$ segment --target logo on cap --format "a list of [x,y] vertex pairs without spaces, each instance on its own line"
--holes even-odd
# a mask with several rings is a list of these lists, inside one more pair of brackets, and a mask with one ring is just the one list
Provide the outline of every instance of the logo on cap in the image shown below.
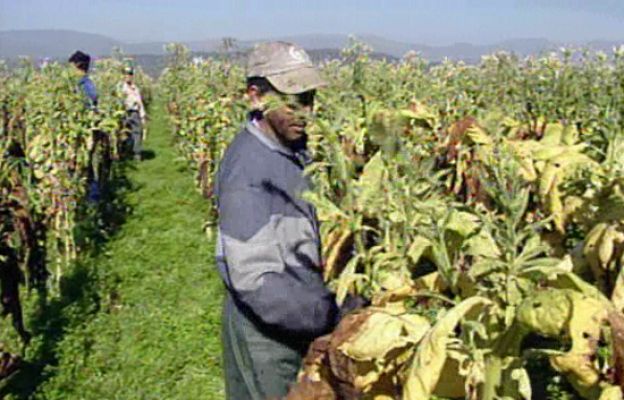
[[289,53],[291,57],[295,60],[300,63],[310,63],[309,59],[307,55],[303,49],[298,49],[293,46],[291,46],[289,50]]

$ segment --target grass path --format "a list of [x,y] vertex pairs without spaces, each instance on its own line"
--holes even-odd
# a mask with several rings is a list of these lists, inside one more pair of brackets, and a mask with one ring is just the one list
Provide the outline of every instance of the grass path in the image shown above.
[[[97,270],[95,287],[90,295],[81,294],[78,304],[68,304],[62,311],[65,326],[52,350],[56,365],[44,368],[46,377],[35,391],[34,398],[47,399],[223,399],[219,330],[222,288],[213,263],[213,246],[201,230],[208,206],[194,188],[192,174],[178,157],[173,146],[164,108],[159,101],[152,105],[148,138],[145,148],[153,155],[126,173],[131,187],[124,195],[124,200],[131,210],[118,230],[108,241],[102,251],[89,262]],[[84,311],[91,313],[85,318]]]

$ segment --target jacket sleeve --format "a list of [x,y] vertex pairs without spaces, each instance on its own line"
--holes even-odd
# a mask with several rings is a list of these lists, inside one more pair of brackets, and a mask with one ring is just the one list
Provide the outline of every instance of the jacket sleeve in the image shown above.
[[83,90],[85,94],[90,101],[92,106],[97,106],[97,93],[96,88],[92,81],[88,79],[84,82],[83,86]]
[[305,232],[303,222],[270,213],[270,194],[259,187],[248,186],[237,188],[228,188],[219,192],[219,222],[221,246],[227,267],[227,285],[238,300],[266,325],[282,332],[305,337],[317,337],[333,329],[338,312],[334,296],[325,286],[319,269],[315,268],[311,251],[318,251],[317,245],[318,239]]
[[140,117],[144,123],[146,116],[146,112],[143,101],[141,93],[138,87],[137,86],[136,92],[137,90],[137,100],[139,107],[139,111]]

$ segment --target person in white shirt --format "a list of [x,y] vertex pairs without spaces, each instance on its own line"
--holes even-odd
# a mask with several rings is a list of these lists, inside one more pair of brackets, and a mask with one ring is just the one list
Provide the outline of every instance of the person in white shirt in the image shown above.
[[121,92],[124,99],[124,103],[127,113],[125,124],[130,133],[129,139],[132,144],[132,150],[135,160],[140,161],[142,153],[142,145],[145,138],[144,128],[146,121],[146,114],[139,88],[134,84],[134,69],[128,66],[125,70],[125,78],[121,88]]

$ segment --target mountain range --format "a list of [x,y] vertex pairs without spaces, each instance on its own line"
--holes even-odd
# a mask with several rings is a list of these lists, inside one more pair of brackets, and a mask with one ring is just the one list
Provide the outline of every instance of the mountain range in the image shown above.
[[[66,58],[77,48],[96,56],[107,56],[116,47],[121,48],[128,55],[163,55],[165,42],[127,43],[103,35],[65,30],[15,30],[11,31],[0,31],[0,58],[14,59],[20,56],[27,56],[35,58]],[[501,50],[509,51],[521,55],[535,54],[556,49],[567,44],[552,41],[542,38],[521,38],[502,41],[491,44],[456,43],[451,45],[437,46],[402,42],[371,35],[358,35],[358,39],[370,45],[378,55],[386,55],[390,58],[399,58],[409,51],[417,51],[426,59],[436,62],[446,58],[470,62],[477,61],[482,55]],[[243,51],[251,47],[254,43],[268,39],[291,41],[299,44],[308,50],[334,50],[344,48],[349,43],[349,36],[340,34],[309,34],[285,37],[250,40],[238,40],[234,41],[236,50]],[[209,39],[194,41],[182,42],[194,52],[213,53],[223,50],[223,39]],[[623,42],[597,41],[573,44],[595,50],[610,51]]]

